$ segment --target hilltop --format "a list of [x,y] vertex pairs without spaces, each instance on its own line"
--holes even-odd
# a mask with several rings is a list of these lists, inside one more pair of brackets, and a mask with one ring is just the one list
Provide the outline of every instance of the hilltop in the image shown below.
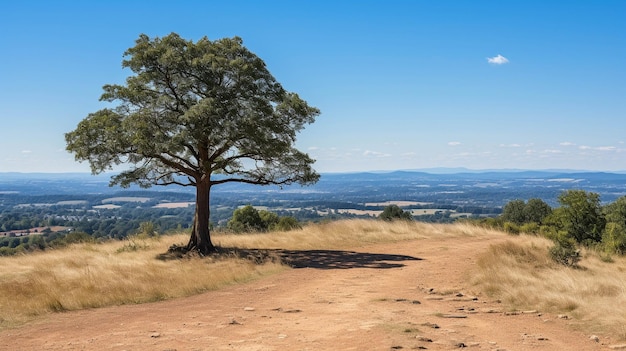
[[[307,227],[300,231],[262,235],[218,236],[220,244],[250,250],[271,250],[292,268],[257,274],[252,281],[246,278],[233,285],[224,285],[196,295],[140,305],[128,305],[42,315],[24,325],[0,331],[0,350],[62,349],[161,350],[349,350],[353,349],[386,350],[413,349],[447,350],[465,347],[480,350],[600,350],[618,346],[623,342],[624,294],[624,259],[617,259],[612,263],[602,262],[591,253],[586,254],[579,271],[561,267],[547,260],[547,241],[538,237],[514,236],[465,225],[433,225],[418,223],[386,223],[379,221],[341,221]],[[83,260],[84,266],[65,265],[65,274],[85,274],[85,267],[91,267],[89,275],[97,282],[99,256],[104,254],[108,261],[126,267],[134,256],[152,266],[153,254],[167,246],[149,240],[148,247],[134,252],[118,251],[107,246],[83,246],[90,251],[90,259],[81,259],[80,251],[72,251],[75,260]],[[197,277],[225,271],[220,262],[191,260],[199,269],[192,274]],[[58,296],[62,312],[71,299],[67,291]],[[180,261],[165,261],[159,270],[182,265]],[[154,278],[160,287],[176,284],[166,278]],[[126,274],[154,274],[137,266]],[[138,276],[127,276],[127,280],[139,281]],[[251,264],[254,271],[264,265]],[[13,258],[4,258],[3,267]],[[24,266],[21,275],[29,270]]]

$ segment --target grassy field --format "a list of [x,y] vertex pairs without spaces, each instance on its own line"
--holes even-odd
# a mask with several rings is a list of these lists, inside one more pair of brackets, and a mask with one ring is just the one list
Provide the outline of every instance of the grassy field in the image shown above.
[[574,319],[579,327],[587,332],[598,333],[608,333],[626,341],[626,259],[622,257],[613,257],[609,260],[592,251],[583,251],[583,259],[578,268],[570,268],[554,263],[549,257],[548,252],[551,242],[543,238],[522,235],[518,237],[513,237],[505,243],[492,246],[480,256],[476,269],[471,275],[470,282],[482,291],[490,296],[498,298],[511,310],[536,310],[561,314]]
[[[0,327],[17,325],[47,313],[115,305],[142,303],[192,295],[231,284],[251,280],[288,269],[278,262],[255,263],[249,260],[233,257],[207,258],[187,258],[180,260],[164,260],[156,258],[174,244],[184,244],[189,239],[187,234],[154,238],[114,241],[98,244],[78,244],[70,247],[20,256],[0,257]],[[308,226],[301,230],[264,234],[230,235],[215,233],[212,238],[217,245],[224,247],[271,249],[338,249],[354,247],[370,243],[416,239],[431,235],[456,235],[459,227],[447,228],[407,222],[387,223],[380,221],[355,220],[333,222]]]
[[[0,258],[0,328],[11,327],[53,312],[115,305],[140,303],[193,295],[228,285],[255,279],[289,269],[278,262],[270,260],[261,264],[228,255],[217,258],[203,258],[195,257],[173,260],[157,259],[173,244],[184,244],[188,238],[185,234],[151,239],[137,239],[96,244],[84,244],[27,255]],[[532,309],[567,314],[579,322],[586,330],[607,331],[626,340],[626,260],[614,257],[612,263],[591,252],[585,252],[580,269],[565,268],[552,262],[547,253],[550,242],[542,238],[521,235],[512,237],[503,244],[492,246],[480,256],[478,263],[467,277],[474,288],[494,298],[501,299],[509,309]],[[458,237],[467,238],[493,236],[501,237],[505,234],[466,224],[439,225],[405,221],[389,222],[370,220],[343,220],[307,226],[300,230],[262,234],[230,235],[215,233],[213,242],[222,247],[301,250],[324,249],[348,249],[373,243]]]

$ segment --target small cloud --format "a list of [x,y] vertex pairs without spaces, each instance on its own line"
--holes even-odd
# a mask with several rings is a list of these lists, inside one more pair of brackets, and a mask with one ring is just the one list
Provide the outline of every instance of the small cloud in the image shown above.
[[617,149],[616,147],[612,146],[601,146],[601,147],[594,148],[599,151],[613,151]]
[[312,146],[307,149],[313,151],[315,150],[319,150],[319,147],[315,146]]
[[559,144],[559,145],[564,146],[575,146],[575,144],[571,142],[562,142],[560,143]]
[[455,141],[448,142],[448,145],[451,146],[456,146],[461,145],[461,142],[456,141]]
[[24,154],[30,154],[33,152],[30,150],[22,150],[21,153]]
[[388,154],[374,151],[366,150],[363,154],[364,156],[369,157],[389,157],[392,155]]
[[505,64],[509,62],[509,60],[505,57],[499,54],[496,56],[487,58],[488,63],[499,65]]
[[592,149],[592,147],[584,145],[579,146],[579,149],[582,150],[587,150]]
[[514,143],[515,144],[501,144],[498,146],[505,148],[517,148],[522,147],[522,145]]

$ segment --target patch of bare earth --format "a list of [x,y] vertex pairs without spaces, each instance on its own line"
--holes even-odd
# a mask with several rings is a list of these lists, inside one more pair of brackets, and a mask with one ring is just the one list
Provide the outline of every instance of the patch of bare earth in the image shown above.
[[15,329],[0,331],[0,350],[7,350],[272,350],[450,350],[464,348],[475,350],[595,350],[608,349],[612,344],[609,338],[599,335],[599,341],[591,340],[589,335],[569,327],[570,320],[538,311],[525,311],[510,313],[496,301],[472,292],[467,282],[467,272],[475,263],[476,257],[491,244],[506,239],[506,237],[427,239],[389,244],[380,244],[359,248],[356,252],[325,250],[288,252],[296,269],[259,280],[192,297],[156,303],[53,314],[46,318]]

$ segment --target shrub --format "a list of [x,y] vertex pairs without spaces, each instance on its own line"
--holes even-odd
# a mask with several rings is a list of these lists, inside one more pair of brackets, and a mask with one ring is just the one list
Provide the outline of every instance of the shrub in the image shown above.
[[619,223],[611,222],[606,224],[606,228],[603,234],[602,242],[605,250],[610,253],[616,253],[622,255],[626,253],[626,229]]
[[227,224],[227,228],[236,233],[256,231],[265,231],[268,229],[260,215],[258,210],[251,206],[252,205],[248,205],[241,208],[235,210],[231,219]]
[[63,238],[64,244],[83,243],[94,242],[94,238],[88,234],[84,232],[79,231],[75,231],[68,234]]
[[516,235],[520,233],[520,229],[518,225],[514,223],[508,221],[504,223],[503,229],[508,233]]
[[564,265],[570,267],[576,267],[581,258],[580,251],[577,249],[576,244],[572,239],[568,238],[563,238],[556,240],[554,246],[549,249],[549,253],[551,258],[556,262]]
[[410,212],[403,211],[400,207],[394,204],[395,205],[389,205],[385,207],[383,211],[378,217],[384,220],[389,221],[398,219],[405,220],[412,220],[413,218]]
[[301,229],[302,227],[299,222],[295,217],[289,216],[285,216],[287,217],[280,217],[279,221],[271,228],[274,230],[287,231],[295,229]]
[[530,222],[524,224],[519,227],[519,230],[524,233],[538,234],[540,230],[540,225],[534,222]]

